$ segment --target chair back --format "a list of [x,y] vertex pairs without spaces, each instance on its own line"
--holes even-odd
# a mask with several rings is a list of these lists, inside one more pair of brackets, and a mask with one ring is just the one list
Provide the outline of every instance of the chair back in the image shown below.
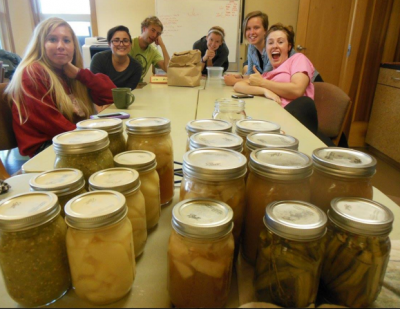
[[333,141],[337,146],[341,137],[345,124],[346,120],[350,111],[351,103],[350,97],[341,89],[335,85],[325,82],[316,82],[314,85],[315,92],[314,99],[318,115],[318,130],[333,140]]
[[8,103],[4,94],[4,91],[7,85],[8,84],[2,83],[0,85],[0,133],[1,131],[0,138],[0,150],[7,150],[12,149],[18,146],[17,143],[12,124],[12,113],[10,105]]

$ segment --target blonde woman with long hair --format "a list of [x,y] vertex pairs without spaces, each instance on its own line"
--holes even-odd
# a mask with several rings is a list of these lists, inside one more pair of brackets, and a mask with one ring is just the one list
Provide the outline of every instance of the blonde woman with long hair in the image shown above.
[[13,125],[20,153],[32,157],[50,145],[54,136],[76,128],[76,123],[96,113],[93,103],[100,105],[112,104],[112,89],[116,87],[107,75],[101,74],[93,74],[89,69],[83,69],[83,61],[76,35],[68,23],[60,18],[50,18],[41,22],[35,29],[24,56],[6,90],[9,99],[12,103]]

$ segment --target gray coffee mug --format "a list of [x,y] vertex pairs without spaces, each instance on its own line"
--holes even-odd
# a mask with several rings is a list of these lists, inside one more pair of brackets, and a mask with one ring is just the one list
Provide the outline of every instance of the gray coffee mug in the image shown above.
[[112,93],[115,106],[119,109],[126,109],[134,102],[135,98],[135,96],[131,93],[131,89],[129,88],[114,88],[113,90],[112,88]]

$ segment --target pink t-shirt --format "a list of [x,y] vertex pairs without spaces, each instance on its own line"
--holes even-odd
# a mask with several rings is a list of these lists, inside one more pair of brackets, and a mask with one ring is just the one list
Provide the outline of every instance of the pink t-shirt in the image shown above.
[[[311,62],[304,54],[300,53],[296,53],[288,59],[277,68],[269,72],[267,72],[262,75],[265,79],[274,81],[279,82],[289,83],[291,81],[291,77],[295,74],[301,72],[307,75],[310,81],[305,91],[304,95],[314,99],[314,86],[311,82],[314,72],[314,68]],[[292,101],[292,100],[281,97],[282,105],[284,107]]]

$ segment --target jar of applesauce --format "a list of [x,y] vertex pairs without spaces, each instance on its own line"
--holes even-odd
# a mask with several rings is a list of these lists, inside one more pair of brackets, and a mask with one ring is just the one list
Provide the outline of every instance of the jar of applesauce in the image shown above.
[[127,216],[132,225],[132,229],[134,244],[135,256],[137,257],[143,253],[147,238],[146,213],[144,196],[141,191],[141,183],[139,178],[139,174],[136,170],[120,167],[98,171],[89,178],[89,187],[90,191],[103,190],[113,190],[121,193],[125,196],[128,209]]
[[172,140],[170,135],[171,127],[170,120],[165,118],[153,117],[144,117],[132,119],[126,122],[126,127],[128,135],[127,146],[127,150],[146,150],[155,153],[157,165],[156,170],[160,179],[160,193],[161,205],[166,205],[172,202],[174,191],[174,161]]
[[233,234],[235,241],[237,251],[239,247],[239,242],[244,214],[245,206],[245,186],[244,177],[246,173],[246,159],[242,154],[232,150],[220,148],[205,148],[187,151],[184,155],[182,168],[183,174],[180,190],[180,200],[195,198],[209,198],[221,201],[229,205],[232,209],[234,213],[233,218],[234,224]]
[[272,202],[283,200],[297,200],[309,202],[311,193],[309,180],[312,173],[312,163],[310,158],[305,154],[294,150],[278,148],[264,149],[256,149],[250,154],[249,169],[250,170],[246,184],[246,211],[244,221],[244,226],[241,252],[245,259],[252,264],[255,263],[259,236],[264,227],[262,219],[264,216],[266,206]]
[[187,136],[186,151],[190,150],[189,146],[190,142],[190,138],[193,134],[206,131],[219,132],[232,132],[232,124],[229,122],[225,120],[219,119],[200,119],[196,120],[193,120],[188,122],[186,126]]
[[232,224],[233,211],[228,205],[220,201],[201,198],[199,199],[191,199],[182,201],[175,205],[172,212],[172,229],[168,247],[168,289],[171,301],[175,307],[223,307],[226,303],[229,295],[234,247],[234,240],[232,234],[233,222]]
[[108,135],[110,143],[109,146],[110,150],[114,156],[126,150],[126,140],[123,134],[123,120],[116,118],[105,118],[101,119],[89,119],[81,121],[76,124],[78,130],[89,129],[100,129],[106,131]]
[[227,132],[213,132],[203,131],[205,132],[194,133],[190,138],[190,142],[189,146],[190,150],[208,147],[213,147],[229,149],[239,152],[242,152],[243,148],[243,142],[242,138],[235,134]]
[[69,200],[78,195],[87,192],[85,188],[85,182],[83,174],[80,170],[71,168],[61,168],[44,172],[30,179],[29,183],[31,191],[44,191],[51,192],[57,195],[59,203],[61,207],[61,211],[60,213],[63,218],[65,216],[64,209],[65,205]]
[[243,137],[242,138],[245,144],[247,135],[253,132],[276,133],[280,133],[281,126],[278,124],[270,121],[253,119],[241,119],[243,120],[239,120],[236,124],[236,128],[235,133],[241,137]]
[[88,180],[91,175],[96,172],[104,169],[114,167],[113,156],[109,148],[109,141],[108,134],[105,130],[78,130],[66,132],[55,136],[53,139],[53,144],[56,157],[54,165],[54,168],[75,168],[81,170],[84,176],[87,190],[88,188]]
[[329,209],[331,200],[337,197],[360,197],[370,199],[373,197],[373,190],[371,182],[371,178],[375,174],[376,166],[376,159],[368,154],[360,151],[346,148],[332,147],[320,148],[314,150],[312,156],[314,168],[314,173],[311,179],[311,202],[326,212]]
[[65,207],[65,220],[68,226],[66,240],[68,257],[74,290],[79,297],[95,305],[106,305],[121,299],[130,291],[136,274],[136,267],[131,224],[127,217],[126,199],[120,192],[105,190],[84,193],[70,200]]
[[67,228],[63,219],[60,215],[60,208],[57,197],[53,192],[30,192],[16,195],[0,201],[0,264],[6,288],[12,299],[22,306],[31,307],[43,306],[51,303],[62,297],[70,289],[71,281],[65,242]]
[[254,286],[258,301],[271,303],[283,307],[304,308],[314,304],[317,294],[322,264],[325,251],[325,239],[327,218],[324,212],[312,204],[300,201],[288,200],[269,203],[266,208],[263,220],[265,226],[259,237],[259,245],[255,270]]
[[326,298],[336,304],[348,307],[369,307],[376,299],[380,293],[389,259],[391,244],[388,236],[392,228],[394,217],[390,209],[372,200],[361,198],[344,197],[332,199],[328,214],[328,222],[327,245],[321,276],[321,290]]
[[145,199],[146,217],[146,225],[148,230],[157,225],[160,217],[161,208],[160,205],[160,183],[158,174],[156,171],[157,164],[155,155],[151,152],[142,150],[133,150],[124,152],[115,156],[114,161],[115,166],[120,167],[124,167],[134,169],[138,172],[141,183],[140,189],[143,194]]

